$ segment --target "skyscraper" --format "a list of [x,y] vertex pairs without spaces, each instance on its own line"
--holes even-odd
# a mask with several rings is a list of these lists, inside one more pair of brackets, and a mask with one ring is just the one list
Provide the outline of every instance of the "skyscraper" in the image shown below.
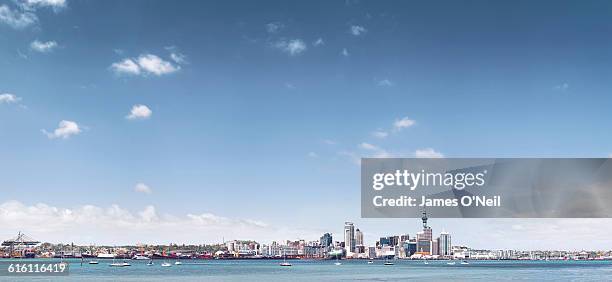
[[333,243],[332,235],[329,233],[325,233],[320,239],[320,245],[324,247],[328,247],[332,245]]
[[345,248],[347,252],[354,252],[355,242],[355,228],[353,223],[351,222],[345,222],[344,231],[344,238]]
[[444,231],[440,234],[439,241],[439,254],[443,256],[447,256],[451,255],[452,246],[451,243],[451,238],[450,234]]
[[356,246],[360,246],[364,245],[363,238],[363,232],[362,232],[357,228],[355,232],[355,242]]

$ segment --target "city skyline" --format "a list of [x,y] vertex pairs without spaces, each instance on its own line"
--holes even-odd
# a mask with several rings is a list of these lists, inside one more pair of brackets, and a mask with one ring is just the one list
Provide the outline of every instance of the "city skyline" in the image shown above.
[[[359,158],[364,157],[610,157],[612,133],[609,127],[612,45],[609,27],[612,3],[595,1],[578,6],[571,1],[446,3],[443,10],[436,3],[355,1],[261,2],[217,1],[184,1],[179,4],[164,1],[41,1],[1,0],[0,5],[0,203],[0,236],[8,238],[20,230],[38,239],[101,244],[189,242],[217,242],[230,236],[266,241],[318,237],[325,233],[343,234],[341,223],[347,221],[359,226],[367,245],[384,236],[412,231],[415,219],[360,219]],[[473,247],[496,248],[594,249],[612,244],[610,219],[437,219],[430,224],[434,230],[452,230],[453,240]]]

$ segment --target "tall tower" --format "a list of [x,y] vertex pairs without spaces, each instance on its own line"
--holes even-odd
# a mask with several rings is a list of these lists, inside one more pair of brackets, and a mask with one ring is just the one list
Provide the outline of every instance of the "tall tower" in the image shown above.
[[427,226],[427,222],[428,218],[425,210],[423,210],[422,217],[423,227],[424,229],[428,228]]
[[351,222],[345,222],[344,231],[344,236],[345,248],[347,252],[354,252],[355,248],[355,228],[353,223]]

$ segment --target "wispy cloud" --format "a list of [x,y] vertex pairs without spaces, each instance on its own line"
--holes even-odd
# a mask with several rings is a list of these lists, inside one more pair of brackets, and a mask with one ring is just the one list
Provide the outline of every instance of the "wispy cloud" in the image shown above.
[[38,17],[34,13],[27,11],[20,11],[16,9],[12,9],[7,5],[0,5],[0,22],[8,25],[16,29],[22,29],[37,23]]
[[556,85],[554,88],[554,89],[560,91],[567,91],[569,88],[569,84],[567,83],[563,83],[559,85]]
[[134,187],[134,191],[139,193],[150,194],[152,193],[152,189],[147,185],[144,183],[137,183]]
[[394,86],[394,84],[391,80],[387,79],[383,79],[379,81],[378,82],[378,86],[385,87],[389,87]]
[[49,41],[43,42],[38,40],[34,40],[36,41],[31,42],[30,47],[31,50],[38,52],[44,53],[48,53],[52,51],[56,48],[58,47],[58,45],[56,41]]
[[73,121],[63,120],[59,122],[58,128],[57,128],[52,132],[47,132],[47,131],[43,129],[42,132],[50,139],[60,138],[63,139],[67,139],[71,136],[81,133],[81,129],[80,129],[78,124]]
[[377,138],[383,139],[387,137],[388,137],[389,133],[385,131],[381,130],[377,130],[373,132],[372,131],[372,136],[376,137]]
[[287,53],[291,56],[295,56],[301,54],[307,50],[307,47],[305,43],[300,39],[292,39],[290,40],[280,40],[273,44],[274,47],[279,49]]
[[316,47],[319,46],[324,45],[325,43],[323,39],[321,38],[319,38],[315,41],[314,41],[312,45]]
[[265,25],[267,33],[276,33],[283,29],[284,28],[284,24],[280,22],[272,22]]
[[350,28],[350,33],[355,36],[359,36],[367,32],[367,29],[362,26],[356,25],[352,25]]
[[419,149],[415,151],[415,157],[418,158],[443,158],[444,156],[442,153],[438,152],[431,148],[427,148],[423,149]]
[[343,48],[341,52],[341,55],[345,57],[348,57],[350,55],[347,49],[345,48]]
[[21,101],[21,98],[13,94],[7,93],[2,93],[4,94],[0,94],[0,104],[3,103],[9,104],[14,103]]
[[180,65],[180,64],[184,64],[188,63],[187,60],[187,56],[178,51],[178,48],[175,46],[170,46],[168,47],[164,48],[170,52],[170,58],[176,63]]
[[15,0],[11,2],[14,4],[13,8],[6,4],[0,5],[0,22],[8,25],[16,29],[22,29],[35,24],[38,22],[38,18],[36,14],[37,9],[47,7],[52,8],[56,13],[67,6],[66,0]]
[[136,58],[126,58],[118,62],[112,64],[110,68],[116,75],[151,75],[160,76],[173,73],[179,71],[181,67],[152,54],[142,54]]
[[396,120],[393,125],[394,126],[394,130],[399,131],[403,129],[408,128],[416,124],[416,121],[411,119],[407,117],[404,117],[404,118]]
[[323,142],[324,143],[328,145],[336,145],[337,143],[337,141],[329,139],[324,139]]
[[66,7],[68,5],[67,4],[66,0],[19,0],[19,4],[20,3],[24,9],[31,10],[44,7],[50,7],[57,11],[58,10]]
[[146,105],[138,104],[133,106],[131,110],[129,115],[126,116],[127,119],[135,120],[136,119],[147,119],[151,117],[152,113],[152,111]]

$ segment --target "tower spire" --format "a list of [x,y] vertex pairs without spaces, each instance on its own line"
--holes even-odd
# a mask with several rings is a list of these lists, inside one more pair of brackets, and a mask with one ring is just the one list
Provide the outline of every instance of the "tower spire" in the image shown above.
[[423,228],[425,228],[426,230],[427,226],[427,222],[428,218],[425,210],[423,210],[422,216]]

